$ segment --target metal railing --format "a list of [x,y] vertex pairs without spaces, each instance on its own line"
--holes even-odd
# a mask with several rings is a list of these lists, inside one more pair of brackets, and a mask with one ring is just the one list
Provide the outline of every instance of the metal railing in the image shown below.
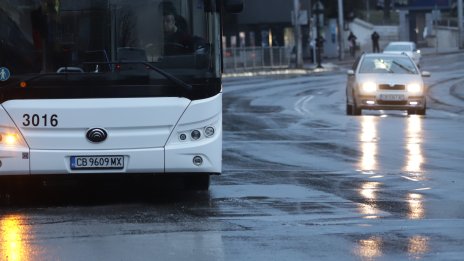
[[455,18],[446,18],[444,19],[443,19],[435,21],[435,23],[437,26],[454,27],[458,27],[458,20]]
[[243,47],[241,48],[226,48],[224,51],[224,68],[225,72],[238,72],[251,70],[289,68],[295,57],[294,53],[292,56],[291,47]]

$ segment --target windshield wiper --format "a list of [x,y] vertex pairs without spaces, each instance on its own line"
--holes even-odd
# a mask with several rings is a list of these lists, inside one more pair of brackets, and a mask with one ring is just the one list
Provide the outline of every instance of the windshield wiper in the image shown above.
[[165,71],[155,66],[148,62],[144,61],[139,61],[136,60],[132,61],[127,61],[107,62],[87,62],[83,64],[103,64],[107,65],[122,64],[139,64],[144,65],[154,71],[165,77],[167,79],[174,83],[178,86],[182,88],[187,92],[191,92],[193,88],[191,85],[186,83],[180,79]]
[[143,64],[147,66],[151,69],[157,72],[165,77],[175,83],[179,86],[181,87],[185,90],[189,92],[192,91],[193,87],[189,84],[186,83],[180,79],[155,66],[150,63],[146,62],[143,62]]
[[415,74],[416,73],[405,66],[395,61],[392,61],[393,63],[402,69],[406,71],[411,74]]

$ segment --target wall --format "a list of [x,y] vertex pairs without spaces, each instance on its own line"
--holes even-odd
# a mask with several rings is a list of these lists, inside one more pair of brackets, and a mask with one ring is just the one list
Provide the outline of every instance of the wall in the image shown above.
[[[361,52],[372,52],[372,44],[371,35],[375,30],[380,35],[380,39],[379,44],[381,51],[390,41],[399,41],[399,30],[398,26],[376,26],[370,23],[364,21],[360,19],[356,18],[349,25],[349,29],[356,35],[357,39],[357,43],[360,48]],[[345,45],[348,51],[349,45],[347,39],[350,31],[345,31]]]
[[459,36],[458,32],[459,32],[458,28],[454,27],[435,26],[433,31],[434,35],[435,36],[427,37],[427,45],[430,47],[436,48],[438,50],[443,50],[458,49],[458,42]]

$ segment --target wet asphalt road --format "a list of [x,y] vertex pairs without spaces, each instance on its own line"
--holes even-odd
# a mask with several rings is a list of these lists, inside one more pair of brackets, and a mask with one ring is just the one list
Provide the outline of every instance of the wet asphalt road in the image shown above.
[[463,95],[464,78],[463,54],[424,57],[423,69],[431,71],[428,111],[426,117],[408,116],[402,111],[364,112],[361,117],[346,116],[344,98],[345,76],[343,71],[302,76],[282,76],[224,79],[224,123],[223,176],[213,177],[210,192],[179,191],[160,180],[138,183],[116,182],[109,184],[89,181],[84,184],[69,184],[63,189],[35,186],[0,196],[0,260],[341,260],[461,260],[464,255],[464,147],[464,102]]

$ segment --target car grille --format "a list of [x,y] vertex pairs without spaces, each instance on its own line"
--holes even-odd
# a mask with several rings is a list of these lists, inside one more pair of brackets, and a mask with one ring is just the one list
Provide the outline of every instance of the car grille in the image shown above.
[[379,100],[378,99],[377,104],[382,105],[407,105],[407,101],[387,101]]
[[378,87],[381,90],[405,90],[405,85],[401,85],[397,84],[395,85],[383,84],[379,84]]

